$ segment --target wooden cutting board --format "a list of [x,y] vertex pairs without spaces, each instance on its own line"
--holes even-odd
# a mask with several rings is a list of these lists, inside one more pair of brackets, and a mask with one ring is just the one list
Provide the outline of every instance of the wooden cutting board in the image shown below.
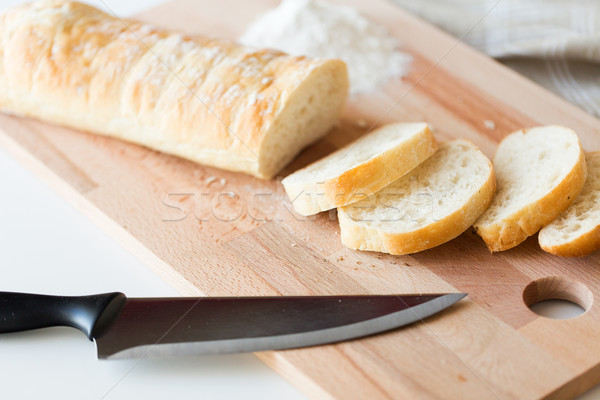
[[[352,251],[341,246],[335,211],[304,219],[292,213],[287,199],[278,180],[266,181],[202,166],[122,142],[28,120],[0,115],[0,144],[16,156],[184,295],[298,295],[323,294],[469,292],[469,297],[447,311],[408,328],[362,340],[310,349],[259,353],[259,357],[312,397],[359,398],[500,398],[504,399],[569,398],[600,382],[600,308],[592,300],[600,294],[600,254],[580,259],[564,259],[546,254],[538,248],[535,236],[515,249],[491,256],[472,230],[438,248],[410,256],[392,256]],[[284,175],[365,133],[358,120],[382,123],[397,121],[428,121],[440,140],[466,136],[491,157],[499,139],[516,129],[541,124],[562,124],[577,130],[586,150],[600,150],[600,121],[422,21],[381,0],[367,2],[345,0],[397,35],[414,59],[408,77],[390,82],[377,93],[352,97],[341,125],[327,137],[301,154]],[[180,30],[234,38],[258,12],[275,5],[275,0],[246,2],[241,0],[207,1],[178,0],[143,14],[139,18]],[[524,302],[560,297],[574,300],[588,309],[582,316],[568,320],[554,320],[536,316]]]

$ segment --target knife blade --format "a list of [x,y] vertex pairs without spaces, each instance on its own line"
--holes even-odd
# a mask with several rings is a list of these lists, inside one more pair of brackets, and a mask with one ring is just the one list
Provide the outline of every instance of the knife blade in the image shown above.
[[332,343],[364,337],[398,328],[426,318],[452,305],[464,297],[465,293],[409,295],[286,296],[264,297],[191,297],[169,298],[129,298],[119,292],[85,296],[59,296],[6,292],[0,292],[0,334],[54,326],[70,326],[80,330],[96,343],[98,358],[106,359],[189,354],[219,354],[291,349]]

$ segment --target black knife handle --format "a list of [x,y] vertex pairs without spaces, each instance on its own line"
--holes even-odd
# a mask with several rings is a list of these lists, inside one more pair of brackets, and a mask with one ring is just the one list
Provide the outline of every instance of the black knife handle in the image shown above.
[[91,340],[101,334],[118,316],[125,302],[126,296],[122,293],[117,292],[85,296],[70,297],[8,292],[0,292],[0,333],[15,332],[55,326],[68,326],[76,328],[83,332]]

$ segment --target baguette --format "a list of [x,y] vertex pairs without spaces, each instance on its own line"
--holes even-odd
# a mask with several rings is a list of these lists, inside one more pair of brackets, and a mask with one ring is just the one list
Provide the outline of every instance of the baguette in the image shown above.
[[506,250],[516,246],[560,215],[575,199],[581,190],[586,178],[586,169],[585,156],[581,148],[579,140],[575,132],[567,128],[559,126],[545,126],[515,132],[505,137],[498,147],[494,160],[494,166],[498,181],[498,191],[491,206],[473,225],[491,252]]
[[399,255],[412,253],[431,248],[455,238],[467,229],[485,210],[491,202],[495,189],[495,178],[491,162],[471,142],[464,140],[454,140],[442,144],[437,152],[414,170],[380,191],[364,200],[338,209],[338,216],[343,244],[353,249],[376,251]]
[[114,18],[90,6],[75,2],[52,0],[31,3],[10,9],[0,15],[0,110],[117,138],[215,167],[242,172],[262,178],[271,178],[304,147],[323,136],[337,120],[347,96],[348,80],[345,64],[340,60],[312,59],[290,56],[277,51],[252,49],[227,41],[180,34],[135,21]]
[[282,183],[296,211],[303,215],[310,215],[356,202],[376,192],[407,173],[429,157],[437,150],[437,144],[428,125],[424,123],[397,123],[387,125],[375,130],[324,158],[286,177]]
[[586,159],[588,175],[582,191],[570,207],[551,223],[540,230],[538,240],[542,249],[553,254],[566,257],[582,257],[600,249],[600,152],[586,153]]

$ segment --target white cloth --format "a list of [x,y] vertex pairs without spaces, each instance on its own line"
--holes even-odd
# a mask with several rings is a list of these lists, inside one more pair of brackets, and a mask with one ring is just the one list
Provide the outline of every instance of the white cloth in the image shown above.
[[431,22],[457,37],[462,37],[465,42],[484,52],[577,105],[594,115],[600,116],[600,0],[392,0],[397,4],[409,11]]

